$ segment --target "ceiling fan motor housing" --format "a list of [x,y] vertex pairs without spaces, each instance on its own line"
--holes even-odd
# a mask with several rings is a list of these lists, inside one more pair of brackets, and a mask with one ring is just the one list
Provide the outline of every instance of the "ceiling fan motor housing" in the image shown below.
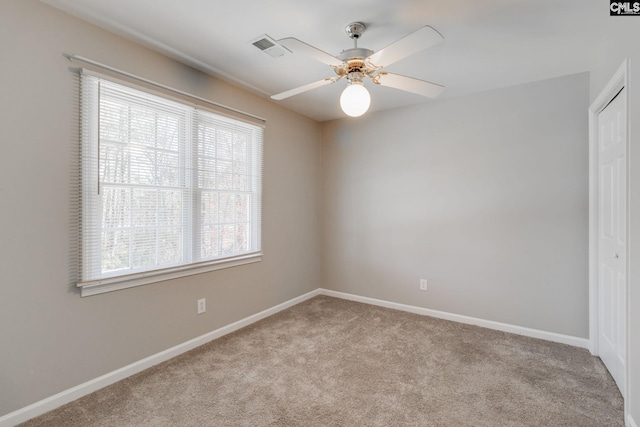
[[350,60],[358,59],[363,60],[368,57],[374,53],[372,50],[364,48],[352,48],[342,51],[337,57],[341,60],[347,62]]
[[370,70],[365,61],[365,59],[373,53],[371,50],[362,48],[354,48],[343,51],[338,57],[340,59],[345,62],[343,66],[334,68],[335,72],[340,76],[347,76],[349,81],[361,81],[363,77],[369,74]]

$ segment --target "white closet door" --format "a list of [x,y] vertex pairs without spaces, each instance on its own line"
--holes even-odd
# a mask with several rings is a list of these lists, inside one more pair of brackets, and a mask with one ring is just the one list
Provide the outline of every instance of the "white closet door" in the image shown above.
[[627,197],[626,98],[626,91],[624,88],[598,116],[599,206],[598,278],[599,282],[599,355],[618,385],[623,395],[625,394],[626,331],[626,322],[625,315],[627,279],[626,274]]

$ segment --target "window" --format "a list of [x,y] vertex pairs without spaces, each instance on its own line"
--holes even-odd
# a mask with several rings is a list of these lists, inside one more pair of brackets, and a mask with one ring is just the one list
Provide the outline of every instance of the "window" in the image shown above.
[[83,73],[81,77],[82,91],[82,278],[79,284],[84,296],[260,260],[262,144],[262,127],[227,117],[178,101],[110,81],[95,75]]

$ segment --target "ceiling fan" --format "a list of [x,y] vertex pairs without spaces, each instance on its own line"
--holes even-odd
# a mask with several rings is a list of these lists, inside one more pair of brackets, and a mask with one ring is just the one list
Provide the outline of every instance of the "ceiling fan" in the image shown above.
[[343,51],[338,56],[333,56],[295,38],[286,38],[278,40],[279,44],[295,53],[303,54],[330,66],[335,72],[337,76],[327,78],[271,96],[272,99],[281,100],[323,86],[334,83],[344,78],[348,81],[348,85],[341,95],[340,104],[345,114],[355,117],[362,115],[368,110],[370,103],[370,96],[363,84],[363,80],[368,78],[378,85],[390,87],[432,98],[436,97],[444,90],[444,86],[418,79],[382,71],[383,68],[420,51],[441,42],[443,38],[436,30],[429,26],[425,26],[384,48],[376,52],[369,49],[357,47],[358,40],[366,30],[366,25],[360,22],[352,22],[344,29],[347,34],[354,42],[354,47]]

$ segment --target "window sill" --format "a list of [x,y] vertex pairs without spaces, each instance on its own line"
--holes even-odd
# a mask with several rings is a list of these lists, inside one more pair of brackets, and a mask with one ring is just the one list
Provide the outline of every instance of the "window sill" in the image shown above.
[[262,257],[262,253],[252,253],[233,257],[177,267],[121,276],[81,282],[76,285],[81,289],[81,296],[85,297],[148,284],[194,275],[216,270],[234,267],[251,263],[260,262]]

